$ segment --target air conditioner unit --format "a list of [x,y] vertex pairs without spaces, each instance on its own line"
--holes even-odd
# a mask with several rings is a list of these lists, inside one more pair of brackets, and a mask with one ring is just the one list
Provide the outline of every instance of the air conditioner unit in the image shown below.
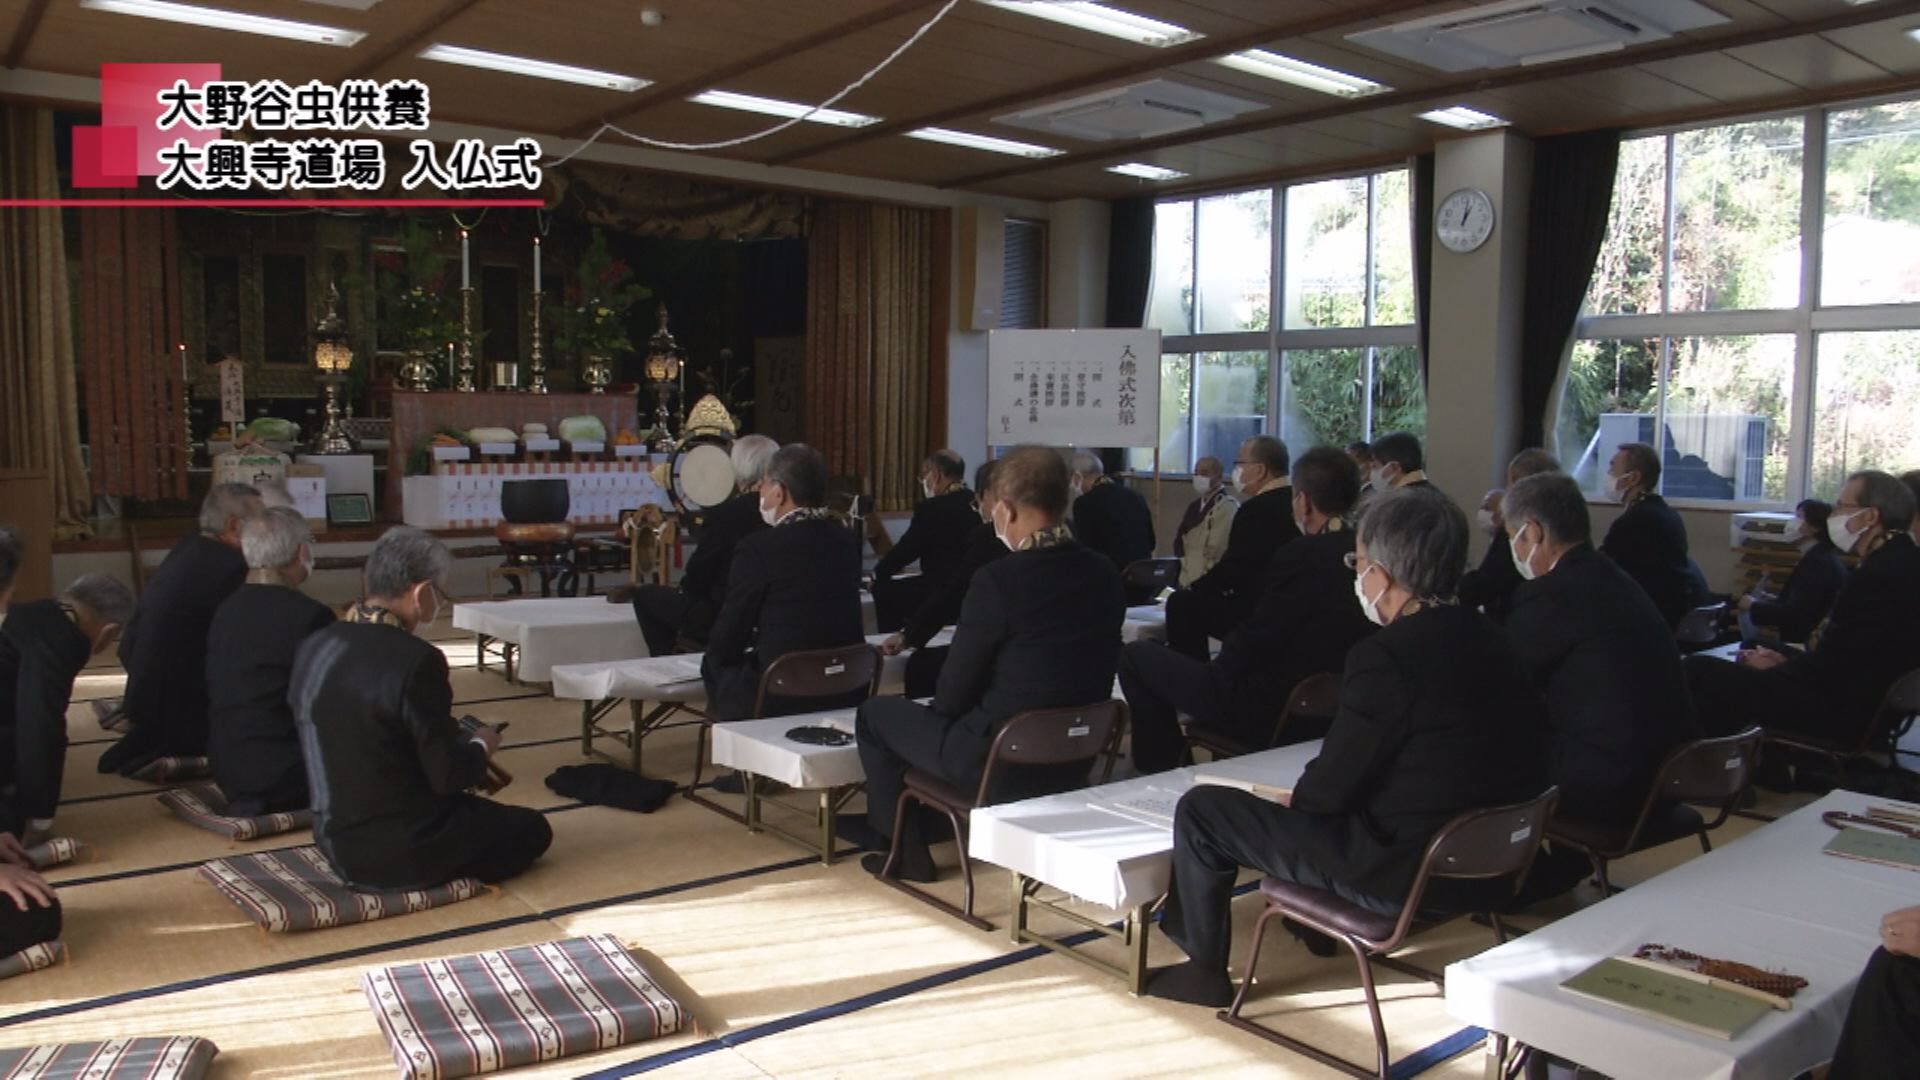
[[1693,0],[1506,0],[1347,35],[1349,42],[1443,71],[1460,71],[1545,63],[1618,50],[1729,21],[1725,16]]
[[1147,138],[1204,126],[1268,107],[1265,103],[1251,101],[1166,80],[1155,80],[1047,104],[994,118],[996,123],[1094,141]]

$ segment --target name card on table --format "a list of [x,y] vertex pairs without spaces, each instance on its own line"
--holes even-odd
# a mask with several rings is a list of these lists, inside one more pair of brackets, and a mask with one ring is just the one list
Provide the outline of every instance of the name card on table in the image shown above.
[[1729,1041],[1774,1008],[1767,1003],[1750,995],[1700,982],[1680,973],[1670,973],[1610,957],[1562,983],[1561,988],[1579,996],[1624,1008],[1656,1020]]
[[1867,828],[1844,828],[1839,831],[1823,850],[1826,854],[1910,870],[1920,870],[1920,840]]

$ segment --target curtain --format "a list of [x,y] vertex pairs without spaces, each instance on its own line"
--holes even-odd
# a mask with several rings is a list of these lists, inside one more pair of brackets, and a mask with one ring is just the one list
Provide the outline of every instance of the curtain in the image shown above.
[[1620,138],[1619,131],[1594,131],[1541,139],[1535,143],[1530,198],[1520,364],[1521,447],[1542,446],[1556,387],[1564,373],[1569,345],[1607,228],[1617,167]]
[[184,499],[188,493],[188,463],[183,354],[176,348],[181,339],[179,243],[174,212],[169,209],[88,208],[81,213],[81,358],[84,367],[93,488],[99,493],[148,499]]
[[[80,449],[73,332],[63,220],[59,209],[0,208],[0,466],[46,471],[51,481],[56,537],[64,540],[87,535],[92,496]],[[0,105],[0,198],[58,198],[61,194],[55,156],[54,118],[51,109]]]
[[933,447],[928,445],[933,289],[934,212],[897,206],[824,201],[816,204],[809,236],[808,311],[805,414],[808,442],[824,455],[833,476],[852,479],[875,496],[878,510],[909,509],[918,497],[917,465]]
[[1155,204],[1152,197],[1142,197],[1112,202],[1105,325],[1110,328],[1136,328],[1144,325],[1152,273]]
[[1430,151],[1414,158],[1411,173],[1411,233],[1413,240],[1413,271],[1415,279],[1416,329],[1423,388],[1429,384],[1430,328],[1432,290],[1433,220],[1435,210],[1436,156]]

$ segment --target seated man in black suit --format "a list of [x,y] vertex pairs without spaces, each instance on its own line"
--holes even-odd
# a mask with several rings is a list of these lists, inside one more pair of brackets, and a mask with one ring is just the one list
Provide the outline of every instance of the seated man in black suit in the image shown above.
[[[965,598],[954,641],[930,707],[899,697],[872,698],[860,707],[857,720],[858,744],[867,780],[867,842],[883,847],[895,828],[896,804],[909,769],[925,769],[965,789],[977,785],[998,728],[1017,714],[1038,709],[1080,706],[1109,700],[1125,609],[1122,585],[1111,562],[1075,541],[1064,523],[1068,497],[1068,469],[1053,450],[1028,445],[1002,458],[995,469],[992,510],[995,532],[1012,554],[977,571]],[[909,881],[932,881],[936,871],[917,815],[908,815],[895,874]],[[1068,776],[1055,769],[1037,769],[1024,776],[1009,775],[1001,797],[1026,797],[1083,785],[1086,772]],[[886,856],[868,855],[861,865],[878,874]]]
[[1370,481],[1375,494],[1406,487],[1432,486],[1424,471],[1424,452],[1418,437],[1408,432],[1393,432],[1378,438],[1371,446],[1371,453],[1375,463]]
[[1698,735],[1678,652],[1659,612],[1623,572],[1591,547],[1591,527],[1585,496],[1572,478],[1557,472],[1525,478],[1506,491],[1502,512],[1512,535],[1509,554],[1523,582],[1514,592],[1505,629],[1529,682],[1544,695],[1548,722],[1550,778],[1561,790],[1555,814],[1584,824],[1629,824],[1642,807],[1659,766],[1672,748]]
[[[1920,469],[1914,469],[1901,474],[1899,478],[1914,496],[1916,503],[1920,505]],[[1920,542],[1920,514],[1916,514],[1915,524],[1910,530],[1910,534],[1914,536],[1916,542]]]
[[1509,547],[1510,537],[1500,510],[1501,497],[1521,480],[1531,476],[1561,471],[1558,459],[1543,449],[1529,448],[1521,451],[1509,462],[1506,474],[1506,488],[1488,492],[1479,515],[1479,527],[1489,535],[1490,543],[1478,568],[1470,571],[1462,578],[1458,597],[1466,607],[1482,611],[1497,622],[1504,621],[1508,603],[1513,591],[1521,582]]
[[[1350,456],[1329,446],[1311,450],[1292,465],[1291,510],[1304,536],[1283,546],[1269,564],[1264,590],[1250,615],[1226,638],[1219,656],[1211,662],[1197,660],[1152,641],[1137,641],[1122,648],[1119,681],[1129,705],[1132,757],[1141,773],[1161,772],[1181,765],[1186,749],[1178,715],[1229,733],[1254,748],[1264,749],[1272,737],[1283,700],[1300,680],[1325,672],[1340,672],[1349,648],[1374,630],[1353,601],[1353,573],[1343,562],[1354,549],[1354,534],[1344,519],[1358,497],[1359,472]],[[1324,730],[1297,729],[1280,734],[1286,743],[1320,737]]]
[[903,630],[890,636],[879,648],[888,657],[910,649],[904,677],[905,696],[913,700],[933,695],[940,671],[950,651],[946,646],[930,648],[926,644],[944,628],[957,622],[968,587],[978,569],[1008,554],[1008,549],[1000,542],[993,527],[991,510],[993,501],[990,495],[995,462],[985,462],[976,471],[974,481],[976,520],[958,569],[947,577],[940,587],[926,596],[907,621]]
[[1802,554],[1779,594],[1749,593],[1737,602],[1743,639],[1750,641],[1768,632],[1782,642],[1803,643],[1829,613],[1851,572],[1828,533],[1831,504],[1810,498],[1799,503],[1787,537]]
[[[857,645],[864,641],[860,595],[861,539],[826,507],[829,477],[824,457],[805,444],[789,444],[772,455],[759,486],[759,513],[771,527],[740,542],[730,574],[728,592],[710,635],[702,667],[712,720],[729,721],[750,718],[762,675],[768,666],[787,653]],[[794,711],[777,700],[769,703],[767,716]],[[807,703],[808,709],[833,707],[831,702]]]
[[1910,1075],[1905,1071],[1920,1055],[1920,1026],[1912,1022],[1920,1009],[1920,907],[1908,907],[1884,915],[1879,926],[1880,945],[1871,955],[1853,993],[1839,1041],[1825,1075],[1828,1080],[1893,1080]]
[[[1173,881],[1161,926],[1191,959],[1152,974],[1146,988],[1151,995],[1208,1006],[1226,1006],[1234,992],[1227,973],[1231,930],[1229,903],[1242,866],[1320,890],[1380,914],[1400,911],[1432,835],[1459,813],[1536,798],[1548,785],[1537,705],[1499,628],[1452,599],[1466,557],[1468,525],[1461,511],[1436,490],[1377,493],[1360,522],[1355,555],[1355,593],[1364,613],[1384,629],[1355,645],[1347,657],[1339,711],[1318,758],[1309,764],[1289,797],[1278,803],[1225,787],[1197,786],[1180,798],[1174,822]],[[1332,943],[1320,939],[1309,944],[1330,956]]]
[[421,530],[398,525],[382,535],[366,558],[365,595],[340,620],[309,635],[296,652],[289,693],[307,770],[314,815],[313,839],[344,881],[365,888],[429,888],[465,876],[493,884],[520,874],[547,850],[553,834],[545,817],[532,809],[502,805],[469,792],[490,783],[488,763],[501,738],[490,726],[466,735],[454,717],[446,655],[414,632],[432,626],[447,605],[443,586],[453,558],[443,543]]
[[[0,805],[0,897],[0,953],[0,957],[10,956],[29,947],[58,939],[61,931],[61,909],[53,889],[30,864],[20,842],[13,833],[21,828],[12,806]],[[24,554],[24,543],[17,531],[0,525],[0,620],[6,619],[16,576]],[[0,683],[17,675],[17,656],[8,654],[12,642],[0,638]],[[0,698],[0,710],[11,708],[16,696],[10,693]],[[64,746],[65,716],[60,715],[61,746]],[[11,748],[13,740],[0,736],[0,742]],[[0,621],[0,633],[4,633],[5,621]]]
[[1244,500],[1232,521],[1226,551],[1217,564],[1189,586],[1169,595],[1166,606],[1167,645],[1177,652],[1202,661],[1208,658],[1208,638],[1225,640],[1249,612],[1260,595],[1268,564],[1281,547],[1299,536],[1289,484],[1289,451],[1281,440],[1261,434],[1241,443],[1232,477]]
[[[872,588],[878,632],[891,633],[900,629],[928,595],[941,589],[960,569],[969,538],[978,524],[973,492],[965,486],[965,461],[953,451],[942,449],[930,454],[921,465],[920,485],[924,498],[917,504],[907,529],[874,567]],[[917,577],[899,578],[898,574],[917,560],[921,572]]]
[[294,508],[273,507],[263,511],[242,527],[242,552],[249,568],[247,581],[216,610],[208,636],[210,713],[208,752],[212,772],[226,800],[226,813],[239,818],[306,808],[310,803],[305,765],[287,691],[296,654],[306,637],[336,621],[332,610],[299,591],[312,567],[312,537],[304,518]]
[[208,729],[207,646],[209,628],[216,608],[244,582],[247,567],[239,549],[241,524],[262,510],[261,492],[247,484],[216,484],[202,503],[197,531],[178,542],[148,580],[135,613],[123,632],[118,655],[128,675],[123,707],[132,729],[100,756],[99,772],[129,774],[159,755],[205,756]]
[[1685,660],[1696,706],[1707,734],[1726,735],[1756,723],[1772,731],[1805,735],[1845,744],[1855,742],[1872,722],[1887,689],[1902,676],[1920,667],[1920,549],[1908,532],[1915,514],[1915,497],[1899,480],[1882,471],[1863,471],[1848,477],[1827,524],[1837,549],[1859,555],[1859,564],[1840,594],[1827,621],[1810,636],[1808,650],[1790,655],[1766,648],[1743,651],[1737,664],[1698,654]]
[[1657,492],[1662,468],[1658,453],[1645,443],[1623,444],[1608,464],[1609,491],[1627,507],[1609,528],[1599,549],[1644,589],[1671,628],[1691,609],[1694,587],[1685,524]]
[[[1083,450],[1074,452],[1071,475],[1072,511],[1071,528],[1076,539],[1082,546],[1107,557],[1122,574],[1131,563],[1153,557],[1156,543],[1152,513],[1142,495],[1104,475],[1104,467],[1098,454]],[[1129,604],[1142,604],[1152,602],[1150,591],[1128,590]]]
[[[0,606],[6,617],[0,627],[0,790],[0,833],[14,833],[30,846],[48,839],[60,797],[68,742],[67,713],[74,682],[89,658],[106,650],[134,611],[134,598],[125,585],[106,575],[90,574],[77,579],[56,599]],[[4,553],[0,553],[0,601],[11,594],[11,576]]]
[[756,491],[759,480],[778,444],[763,435],[746,435],[735,441],[729,452],[736,480],[735,495],[707,512],[678,586],[645,585],[611,591],[608,598],[615,602],[628,593],[651,657],[674,653],[677,639],[704,644],[726,594],[733,555],[740,541],[765,527],[760,517]]

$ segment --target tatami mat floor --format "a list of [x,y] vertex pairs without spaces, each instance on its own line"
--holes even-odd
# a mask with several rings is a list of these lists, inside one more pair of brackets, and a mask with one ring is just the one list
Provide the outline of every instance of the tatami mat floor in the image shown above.
[[[234,853],[307,843],[306,833],[235,844],[172,820],[153,799],[159,788],[96,773],[95,760],[108,741],[85,702],[119,694],[125,677],[108,662],[90,667],[77,685],[64,802],[55,831],[91,845],[91,859],[52,871],[66,912],[69,963],[0,983],[0,1047],[167,1033],[205,1036],[221,1047],[215,1077],[325,1078],[393,1075],[395,1068],[358,984],[361,972],[374,966],[593,933],[615,934],[692,1009],[698,1027],[669,1038],[517,1072],[517,1076],[810,1077],[981,1074],[1020,1076],[1338,1075],[1216,1021],[1212,1011],[1129,997],[1118,982],[1043,950],[1013,946],[1005,932],[979,933],[874,882],[850,859],[827,869],[794,848],[678,798],[650,816],[570,803],[541,783],[554,767],[579,761],[578,708],[474,667],[473,641],[443,625],[435,637],[452,664],[457,711],[512,724],[500,761],[517,779],[500,797],[552,815],[554,847],[531,872],[488,897],[406,917],[304,934],[268,935],[248,923],[194,872],[200,862]],[[1371,1060],[1371,1035],[1350,959],[1316,960],[1282,934],[1266,948],[1254,1016],[1359,1060]],[[1401,1076],[1478,1077],[1480,1055],[1445,1056],[1474,1044],[1446,1014],[1436,987],[1382,971],[1386,1018]],[[1431,970],[1487,947],[1487,931],[1462,921],[1419,938],[1414,962]],[[693,732],[679,729],[648,740],[648,773],[683,781],[691,771]],[[1698,852],[1682,843],[1619,863],[1615,879],[1628,885]],[[1010,898],[1004,873],[980,865],[980,914],[1005,928]],[[1250,896],[1236,902],[1237,943],[1244,943],[1259,902]],[[1180,953],[1155,932],[1152,962],[1175,962]],[[1722,842],[1755,826],[1737,818],[1719,835]],[[958,877],[940,886],[959,898]]]

